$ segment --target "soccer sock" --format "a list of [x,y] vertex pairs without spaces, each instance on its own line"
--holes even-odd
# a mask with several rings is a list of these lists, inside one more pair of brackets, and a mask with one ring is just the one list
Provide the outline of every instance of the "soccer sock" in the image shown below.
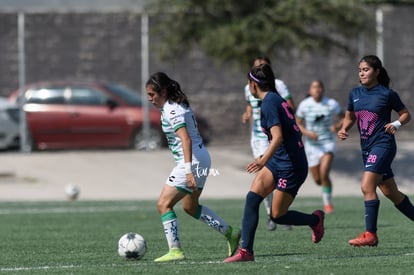
[[266,197],[265,197],[263,201],[266,209],[267,215],[270,216],[271,209],[273,197],[273,192],[271,193]]
[[261,196],[251,191],[249,191],[246,197],[245,205],[242,223],[241,242],[241,247],[245,249],[250,253],[253,253],[253,244],[258,223],[259,217],[259,206],[263,199]]
[[180,248],[179,232],[178,227],[178,221],[175,212],[172,210],[165,213],[161,216],[161,218],[163,225],[164,231],[167,241],[169,248]]
[[414,221],[414,207],[407,196],[406,195],[402,202],[395,206],[399,211],[409,218]]
[[372,233],[376,233],[377,229],[377,225],[378,213],[380,201],[378,199],[374,200],[364,201],[365,207],[365,219],[366,231],[368,231]]
[[200,205],[197,212],[194,216],[194,218],[201,221],[205,223],[212,228],[221,233],[224,235],[227,231],[229,229],[229,225],[211,209],[205,206]]
[[278,224],[292,225],[299,226],[308,225],[313,226],[319,223],[319,217],[315,215],[311,214],[306,214],[301,212],[295,211],[291,210],[293,211],[289,211],[284,215],[280,217],[276,218],[272,218],[273,221]]
[[332,187],[328,186],[323,186],[322,189],[322,194],[323,204],[326,205],[331,205],[332,203]]

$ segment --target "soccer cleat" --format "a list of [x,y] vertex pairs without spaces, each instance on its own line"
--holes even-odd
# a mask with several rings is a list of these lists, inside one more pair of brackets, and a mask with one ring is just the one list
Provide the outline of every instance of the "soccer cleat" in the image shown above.
[[282,225],[282,228],[287,231],[289,231],[293,229],[292,225]]
[[314,226],[310,226],[312,230],[312,240],[315,244],[316,243],[320,242],[323,237],[324,233],[324,218],[325,214],[324,212],[320,210],[317,210],[312,213],[312,214],[319,217],[319,222]]
[[378,244],[378,238],[376,234],[377,233],[373,233],[366,231],[358,236],[357,238],[353,239],[348,242],[350,245],[359,247],[360,246],[377,246]]
[[168,253],[154,260],[154,262],[165,262],[181,260],[185,259],[185,257],[183,251],[182,252],[181,248],[171,248]]
[[237,262],[250,261],[254,261],[254,255],[250,253],[245,249],[241,248],[238,248],[238,253],[233,256],[229,257],[224,260],[225,263]]
[[274,231],[277,227],[276,223],[274,223],[270,217],[268,217],[267,224],[267,229],[270,231]]
[[240,229],[236,229],[230,226],[226,234],[225,235],[226,238],[228,243],[228,255],[229,257],[233,255],[236,251],[237,247],[238,247],[241,236],[241,231]]
[[324,210],[326,214],[330,214],[334,212],[334,208],[333,205],[329,204],[324,206]]

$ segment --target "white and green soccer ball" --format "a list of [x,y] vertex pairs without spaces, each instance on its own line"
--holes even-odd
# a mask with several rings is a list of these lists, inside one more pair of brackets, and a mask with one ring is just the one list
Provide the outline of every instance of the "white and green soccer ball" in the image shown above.
[[118,254],[122,257],[126,258],[127,259],[131,259],[140,260],[145,254],[147,250],[147,245],[145,239],[140,235],[136,233],[131,232],[125,234],[119,239],[118,246]]

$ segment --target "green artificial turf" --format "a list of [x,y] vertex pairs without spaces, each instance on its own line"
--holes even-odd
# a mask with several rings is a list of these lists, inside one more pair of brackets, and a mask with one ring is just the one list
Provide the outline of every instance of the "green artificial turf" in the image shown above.
[[[414,223],[399,213],[397,209],[386,199],[382,197],[378,225],[379,247],[366,247],[356,248],[348,245],[348,240],[355,237],[364,230],[364,217],[362,197],[334,197],[335,213],[326,216],[325,223],[326,230],[324,239],[318,244],[312,244],[310,227],[295,227],[290,231],[283,230],[280,225],[276,231],[270,232],[266,229],[264,208],[261,207],[260,221],[256,235],[255,248],[255,262],[234,263],[226,264],[221,262],[226,258],[227,246],[223,236],[185,214],[177,204],[176,211],[179,220],[181,241],[187,259],[179,262],[167,263],[154,263],[153,260],[167,252],[167,246],[155,201],[91,201],[59,202],[0,202],[0,273],[21,274],[212,274],[412,274],[414,258]],[[123,234],[131,231],[141,234],[147,241],[148,250],[143,259],[139,261],[122,259],[117,253],[117,241]],[[209,206],[231,224],[240,227],[244,200],[202,200],[201,203]],[[291,208],[309,213],[321,206],[321,198],[298,197]]]

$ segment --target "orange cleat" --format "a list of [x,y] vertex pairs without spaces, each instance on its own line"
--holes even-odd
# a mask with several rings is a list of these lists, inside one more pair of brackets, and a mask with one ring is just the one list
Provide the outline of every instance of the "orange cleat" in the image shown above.
[[324,210],[326,214],[330,214],[334,212],[334,208],[333,205],[329,204],[330,205],[325,205],[324,208]]
[[376,234],[377,233],[373,233],[366,231],[358,236],[357,238],[353,239],[348,242],[350,245],[359,247],[360,246],[377,246],[378,244],[378,238]]

